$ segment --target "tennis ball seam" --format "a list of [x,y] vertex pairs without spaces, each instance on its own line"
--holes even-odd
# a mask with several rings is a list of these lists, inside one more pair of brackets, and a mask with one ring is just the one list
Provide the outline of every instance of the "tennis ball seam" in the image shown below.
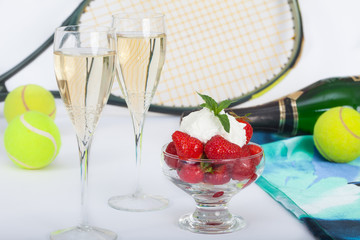
[[47,115],[50,117],[51,117],[55,114],[56,110],[56,108],[55,106],[52,112]]
[[25,91],[27,87],[28,86],[24,86],[22,90],[21,96],[22,102],[24,106],[26,111],[29,111],[29,107],[28,107],[26,102],[25,99]]
[[21,121],[23,125],[31,131],[37,134],[47,138],[52,141],[52,142],[54,146],[54,153],[52,158],[51,159],[52,162],[55,158],[57,154],[58,148],[55,138],[49,133],[45,131],[39,130],[41,129],[36,128],[30,124],[25,120],[24,115],[21,115],[20,117],[20,121]]
[[33,166],[28,165],[25,163],[19,160],[15,157],[9,153],[7,153],[10,158],[21,166],[23,166],[29,169],[37,169],[40,167],[31,167]]
[[[25,85],[22,90],[21,95],[22,102],[26,111],[29,111],[30,109],[27,104],[25,98],[25,92],[26,88],[30,85]],[[55,106],[51,113],[48,114],[49,117],[51,117],[55,114],[56,110],[56,108]]]
[[360,139],[360,136],[356,135],[353,131],[350,130],[344,121],[342,116],[342,112],[344,108],[342,106],[339,111],[339,116],[340,120],[346,131],[356,138],[359,139]]
[[314,138],[315,144],[319,151],[324,157],[330,161],[334,161],[330,158],[331,157],[327,155],[319,143],[315,137]]

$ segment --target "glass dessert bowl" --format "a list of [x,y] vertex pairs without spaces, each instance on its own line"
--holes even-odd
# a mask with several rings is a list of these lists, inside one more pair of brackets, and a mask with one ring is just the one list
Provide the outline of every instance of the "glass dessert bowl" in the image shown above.
[[263,150],[261,146],[251,142],[247,145],[252,148],[256,148],[255,153],[249,155],[231,159],[196,159],[192,158],[184,160],[175,155],[170,153],[167,150],[169,144],[163,145],[161,164],[163,172],[175,185],[193,197],[197,206],[193,213],[186,214],[179,218],[179,223],[180,227],[192,232],[213,234],[218,233],[228,233],[236,231],[243,228],[246,224],[243,218],[239,216],[235,216],[230,213],[227,206],[232,197],[244,188],[248,186],[256,180],[263,172],[265,161]]

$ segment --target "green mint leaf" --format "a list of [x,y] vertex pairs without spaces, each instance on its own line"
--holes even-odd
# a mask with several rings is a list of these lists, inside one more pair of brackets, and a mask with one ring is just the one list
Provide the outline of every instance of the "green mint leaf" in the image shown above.
[[229,107],[229,105],[234,101],[229,100],[225,100],[223,101],[218,104],[217,111],[218,111],[217,114],[218,114],[224,109]]
[[220,114],[220,113],[223,109],[228,108],[233,101],[229,100],[225,100],[221,102],[218,105],[217,103],[214,99],[209,96],[202,94],[201,94],[197,92],[200,97],[206,102],[200,105],[201,107],[210,109],[210,111],[213,111],[214,115],[218,117],[225,131],[229,133],[230,129],[230,123],[227,115],[225,114]]
[[204,103],[199,106],[203,108],[208,108],[208,105],[205,103]]
[[217,108],[217,102],[213,99],[210,97],[209,96],[198,93],[199,96],[205,101],[205,105],[204,106],[208,108],[215,113],[215,112]]
[[219,114],[221,115],[217,115],[217,116],[219,119],[221,123],[224,128],[224,129],[228,134],[230,130],[230,122],[228,116],[225,114]]

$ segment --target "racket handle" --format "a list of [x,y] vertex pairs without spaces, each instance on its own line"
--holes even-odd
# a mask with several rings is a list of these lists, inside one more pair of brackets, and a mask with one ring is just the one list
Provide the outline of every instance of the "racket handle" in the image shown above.
[[360,109],[360,76],[355,77],[337,77],[320,80],[300,90],[290,94],[280,99],[260,105],[252,107],[227,109],[226,111],[232,111],[240,116],[251,113],[248,117],[254,130],[262,130],[276,132],[287,135],[312,134],[315,123],[319,116],[328,109],[338,106],[349,106],[359,111]]

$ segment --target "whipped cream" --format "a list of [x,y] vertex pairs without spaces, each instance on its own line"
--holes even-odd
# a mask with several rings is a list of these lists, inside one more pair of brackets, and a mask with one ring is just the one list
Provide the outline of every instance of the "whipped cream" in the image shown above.
[[[202,109],[191,113],[187,116],[182,119],[179,130],[188,134],[191,136],[196,138],[205,143],[209,140],[216,135],[220,135],[225,138],[225,139],[242,147],[246,142],[246,132],[244,128],[245,124],[239,122],[231,115],[227,114],[229,119],[230,125],[230,129],[229,134],[225,131],[220,121],[214,114],[214,113],[207,108]],[[223,110],[221,114],[225,113]]]

